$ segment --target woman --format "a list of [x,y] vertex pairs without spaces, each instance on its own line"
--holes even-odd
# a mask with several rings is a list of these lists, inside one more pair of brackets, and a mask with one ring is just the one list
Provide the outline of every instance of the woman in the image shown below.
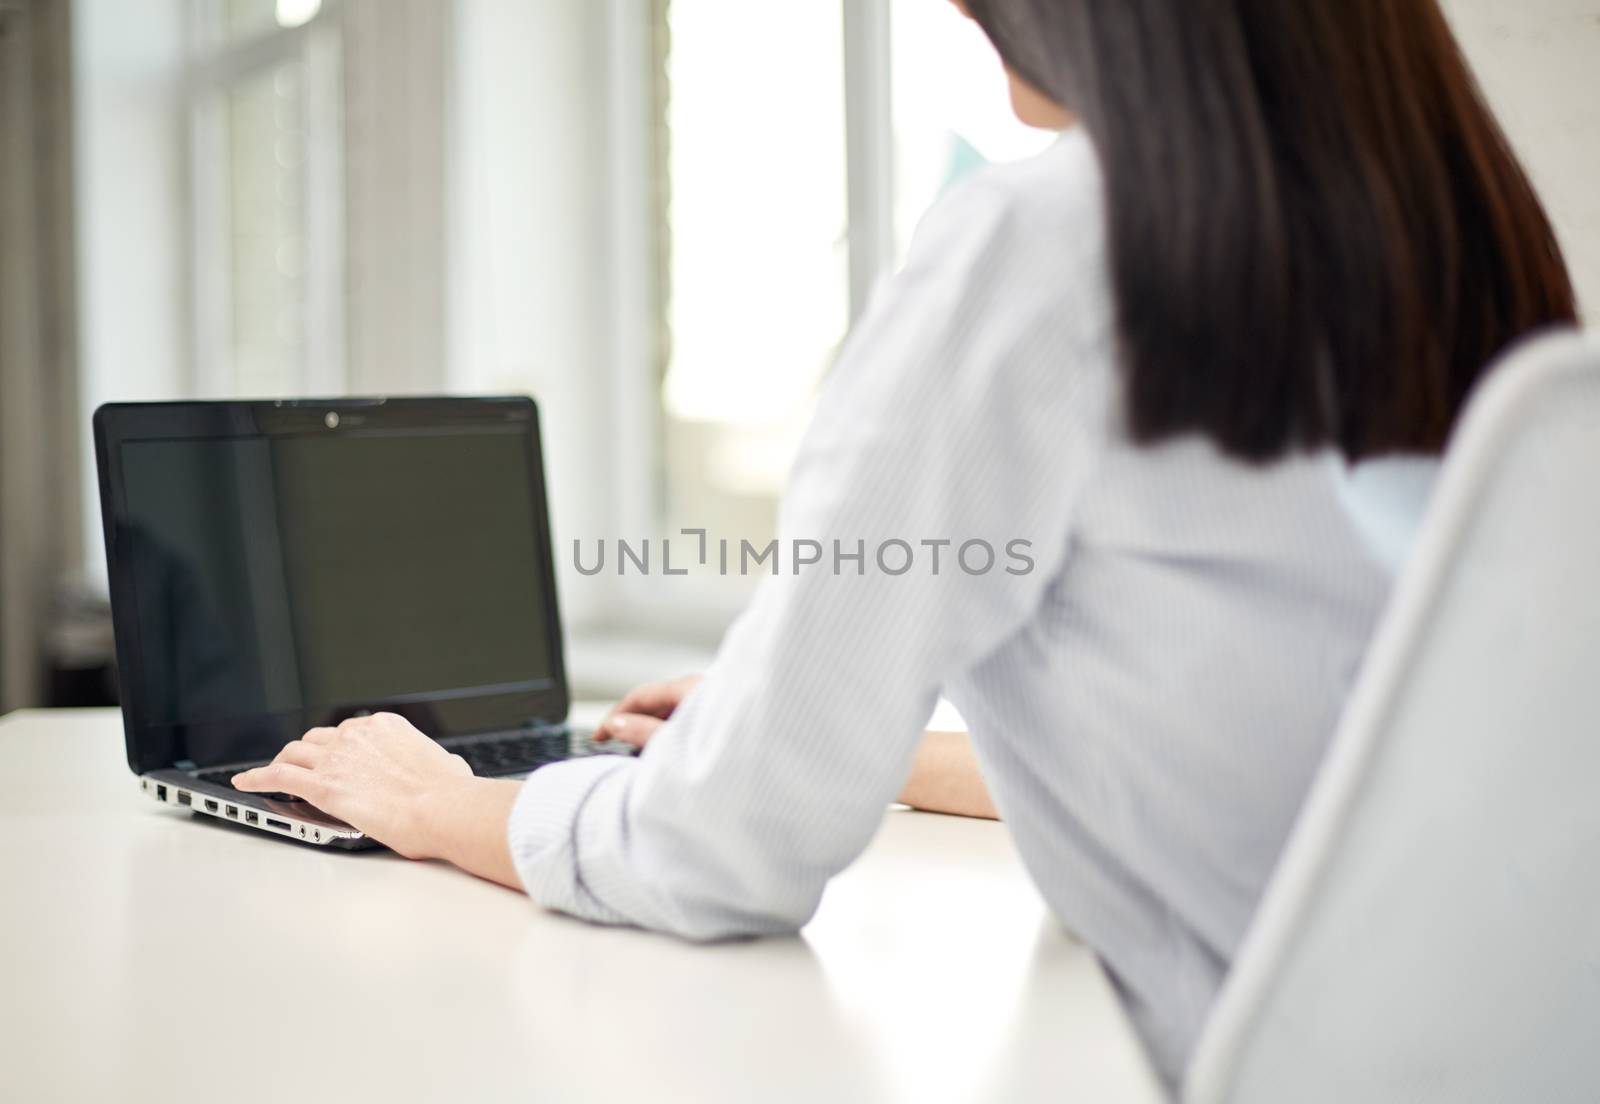
[[[1066,132],[1048,152],[962,185],[926,217],[903,270],[849,339],[797,461],[781,518],[784,535],[836,550],[816,568],[768,579],[693,692],[629,707],[669,715],[640,758],[604,757],[546,767],[522,783],[481,779],[393,715],[312,731],[238,785],[300,794],[407,855],[441,857],[574,915],[708,938],[794,930],[809,918],[827,881],[864,847],[911,768],[921,725],[942,690],[964,713],[993,798],[1041,892],[1064,924],[1096,948],[1115,978],[1162,1074],[1177,1080],[1326,745],[1389,583],[1340,502],[1346,464],[1439,452],[1484,365],[1519,334],[1575,317],[1571,287],[1543,211],[1481,99],[1434,0],[967,0],[1009,69],[1019,116]],[[1026,555],[982,572],[950,560],[969,541]],[[912,783],[971,784],[971,769],[939,770]],[[898,541],[920,553],[913,566],[872,554]]]

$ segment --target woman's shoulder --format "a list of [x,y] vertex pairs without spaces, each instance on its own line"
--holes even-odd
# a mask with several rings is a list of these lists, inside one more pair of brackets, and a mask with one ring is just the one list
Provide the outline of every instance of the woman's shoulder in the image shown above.
[[1099,224],[1103,214],[1101,169],[1092,141],[1084,127],[1074,126],[1061,134],[1042,151],[1030,157],[988,165],[968,178],[975,191],[986,193],[989,200],[1061,224],[1086,220]]
[[976,297],[1001,296],[1016,306],[1032,301],[1054,313],[1070,307],[1079,322],[1092,326],[1106,311],[1109,293],[1102,177],[1092,144],[1081,128],[1072,128],[1040,153],[1025,159],[985,167],[951,188],[926,214],[916,230],[904,273],[914,281],[921,273],[965,282]]
[[1050,450],[1093,450],[1107,431],[1114,389],[1112,320],[1104,261],[1099,172],[1086,139],[1069,133],[1034,158],[984,169],[949,190],[921,220],[903,268],[884,284],[847,342],[808,436],[808,456],[822,455],[826,446],[857,440],[868,430],[912,433],[951,441],[977,430],[1010,439],[1021,424],[1050,424]]
[[1086,132],[1075,126],[1039,153],[1019,160],[986,165],[951,187],[930,209],[917,228],[917,240],[943,236],[964,229],[982,229],[1025,252],[1031,247],[1043,249],[1057,245],[1062,238],[1097,246],[1104,235],[1104,208],[1102,178],[1096,154]]

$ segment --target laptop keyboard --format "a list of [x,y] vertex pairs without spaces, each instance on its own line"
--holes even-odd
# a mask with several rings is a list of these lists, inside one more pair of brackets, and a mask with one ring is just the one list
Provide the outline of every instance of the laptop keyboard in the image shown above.
[[[223,768],[205,770],[196,772],[194,776],[197,780],[226,788],[232,789],[231,778],[245,769],[249,769],[248,765],[236,765]],[[279,795],[266,794],[262,795],[268,797],[288,795]]]
[[[618,740],[595,745],[590,738],[591,733],[583,730],[575,742],[569,729],[555,729],[542,733],[487,738],[447,745],[448,750],[466,760],[476,776],[495,776],[525,773],[544,765],[585,754],[628,754],[633,750]],[[233,775],[246,768],[241,765],[200,771],[194,776],[201,781],[230,788]]]
[[475,775],[484,776],[516,774],[571,757],[572,747],[568,733],[560,731],[544,734],[487,740],[450,746],[449,750],[465,759]]

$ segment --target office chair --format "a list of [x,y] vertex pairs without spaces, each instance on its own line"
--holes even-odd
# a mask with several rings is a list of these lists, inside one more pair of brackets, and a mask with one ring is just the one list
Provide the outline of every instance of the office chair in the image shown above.
[[1563,331],[1525,344],[1502,361],[1473,398],[1449,447],[1421,533],[1379,627],[1333,743],[1197,1047],[1185,1084],[1188,1104],[1431,1104],[1600,1102],[1600,338]]

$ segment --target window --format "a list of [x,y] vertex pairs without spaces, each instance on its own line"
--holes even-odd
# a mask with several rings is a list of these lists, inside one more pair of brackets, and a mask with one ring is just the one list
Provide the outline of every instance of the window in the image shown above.
[[770,538],[776,525],[776,503],[816,389],[848,327],[849,302],[842,18],[839,3],[766,6],[738,0],[673,0],[669,5],[664,113],[667,141],[665,328],[667,354],[660,390],[664,531],[698,527],[729,538]]
[[[895,264],[911,227],[948,181],[981,162],[1031,152],[1048,141],[1011,120],[1001,71],[981,33],[944,0],[837,0],[776,6],[739,0],[630,0],[553,4],[455,0],[450,28],[447,385],[465,392],[526,391],[540,400],[555,543],[577,684],[595,693],[690,663],[648,652],[662,640],[711,647],[758,581],[695,565],[688,577],[665,577],[658,550],[650,574],[617,574],[615,549],[601,575],[576,571],[573,542],[613,541],[675,538],[674,567],[698,551],[684,527],[762,546],[775,535],[779,497],[818,390],[874,281]],[[351,246],[352,296],[371,278]],[[370,217],[352,201],[352,222]]]
[[191,132],[194,358],[193,391],[204,396],[266,396],[340,392],[343,388],[343,106],[341,33],[337,21],[323,15],[319,0],[197,0],[192,9],[189,112]]
[[[660,421],[651,469],[623,474],[643,484],[653,513],[637,529],[670,537],[686,527],[761,546],[775,534],[779,496],[818,389],[869,286],[900,260],[916,222],[946,187],[981,165],[1041,151],[1053,136],[1024,127],[1011,115],[1003,71],[981,30],[945,0],[847,0],[775,8],[742,0],[669,0],[656,12],[661,24],[656,113],[660,132],[660,360],[652,406]],[[631,587],[630,611],[665,604],[674,633],[693,622],[719,629],[757,580],[701,574],[695,587],[652,578]]]
[[[290,395],[437,393],[445,387],[444,122],[448,20],[457,5],[427,0],[76,0],[72,6],[74,155],[79,164],[72,200],[77,237],[80,426],[103,402]],[[87,574],[103,587],[104,564],[92,441],[84,433],[80,464]]]

